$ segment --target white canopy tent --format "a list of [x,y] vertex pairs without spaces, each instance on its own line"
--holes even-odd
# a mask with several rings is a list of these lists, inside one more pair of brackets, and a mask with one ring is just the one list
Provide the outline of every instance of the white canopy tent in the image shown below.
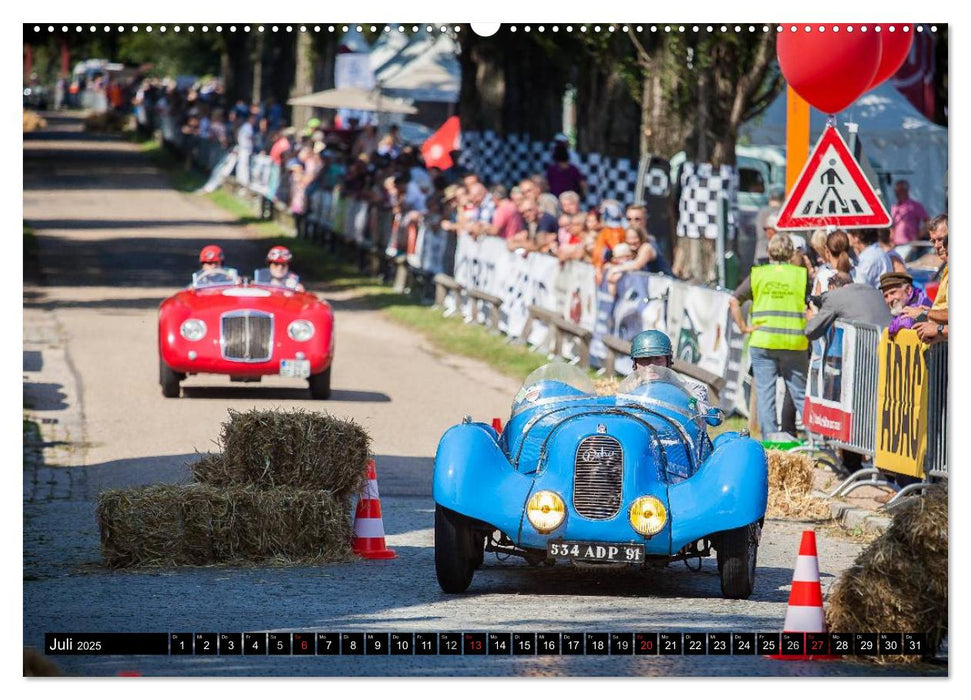
[[[866,94],[837,116],[837,124],[845,139],[847,135],[846,123],[859,124],[858,134],[864,153],[875,171],[886,179],[881,184],[891,205],[895,200],[887,181],[905,180],[909,181],[911,197],[922,203],[931,217],[947,211],[948,130],[927,120],[890,83],[884,83]],[[757,146],[774,147],[784,154],[786,142],[786,95],[784,91],[763,114],[742,126],[739,140]],[[813,108],[810,117],[811,147],[818,140],[826,123],[826,116]]]
[[327,90],[312,94],[293,98],[288,101],[290,105],[337,109],[345,109],[400,114],[417,114],[417,109],[401,99],[383,94],[378,91],[371,91],[355,87],[346,87]]
[[393,95],[397,95],[417,101],[453,103],[458,103],[461,81],[461,70],[456,55],[456,48],[452,39],[441,34],[432,46],[384,80],[378,77],[385,91]]

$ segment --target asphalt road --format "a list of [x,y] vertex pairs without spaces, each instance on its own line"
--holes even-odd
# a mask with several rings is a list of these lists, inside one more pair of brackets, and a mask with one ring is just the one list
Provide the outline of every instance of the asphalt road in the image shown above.
[[[187,283],[200,247],[214,240],[225,248],[230,263],[241,269],[256,267],[264,251],[251,235],[205,199],[172,191],[164,178],[130,143],[79,133],[77,121],[52,118],[48,131],[24,139],[24,217],[38,232],[44,284],[27,283],[24,294],[24,394],[50,445],[24,464],[24,645],[42,647],[45,632],[451,631],[622,632],[781,631],[802,524],[769,520],[764,531],[756,592],[747,602],[722,600],[713,560],[696,573],[679,564],[657,572],[589,572],[563,566],[534,568],[489,557],[466,595],[446,596],[434,578],[431,483],[432,460],[440,434],[467,413],[481,420],[506,415],[517,383],[474,361],[439,354],[415,334],[384,319],[379,312],[355,310],[335,296],[337,338],[332,401],[312,402],[301,382],[277,379],[243,387],[220,377],[191,377],[181,400],[163,399],[157,381],[155,314],[160,301]],[[184,480],[195,452],[211,449],[227,410],[254,407],[322,409],[360,421],[373,435],[387,540],[399,558],[315,567],[190,568],[113,572],[102,567],[94,511],[97,493],[106,488]],[[145,675],[419,676],[423,675],[610,676],[879,676],[944,674],[945,668],[879,666],[852,661],[817,663],[775,661],[758,656],[614,656],[120,657],[58,657],[57,664],[70,674],[101,676],[134,669]],[[842,537],[819,533],[823,593],[858,554],[860,546]]]

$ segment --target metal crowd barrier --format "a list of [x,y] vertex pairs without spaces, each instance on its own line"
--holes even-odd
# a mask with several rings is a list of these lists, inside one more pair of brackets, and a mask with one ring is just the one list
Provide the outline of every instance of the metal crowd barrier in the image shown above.
[[925,475],[931,478],[948,478],[947,440],[948,396],[948,342],[943,342],[931,346],[927,354],[929,379],[928,394],[928,435],[927,454],[925,458]]
[[[846,442],[832,441],[835,446],[871,457],[875,454],[876,444],[878,360],[877,349],[882,329],[876,325],[857,322],[837,321],[835,325],[843,328],[845,333],[852,327],[855,338],[852,348],[853,357],[852,400],[852,419],[850,440]],[[845,369],[848,364],[844,356],[843,365]]]

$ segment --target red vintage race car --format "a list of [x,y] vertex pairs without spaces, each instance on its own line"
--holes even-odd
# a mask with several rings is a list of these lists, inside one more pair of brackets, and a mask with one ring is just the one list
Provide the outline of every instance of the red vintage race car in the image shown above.
[[333,314],[331,306],[313,294],[290,287],[271,285],[258,274],[254,283],[242,281],[234,269],[219,268],[194,275],[191,287],[165,300],[160,307],[158,333],[161,387],[164,397],[180,397],[180,382],[191,374],[228,374],[233,381],[252,382],[269,375],[307,379],[313,399],[326,399],[330,397],[331,367],[334,353]]

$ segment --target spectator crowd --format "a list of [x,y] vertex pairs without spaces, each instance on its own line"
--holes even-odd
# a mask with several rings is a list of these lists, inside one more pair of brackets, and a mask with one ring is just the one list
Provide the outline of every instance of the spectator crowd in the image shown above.
[[[381,129],[355,121],[310,119],[303,127],[285,124],[283,106],[269,99],[258,105],[227,104],[218,83],[198,84],[183,90],[172,83],[144,81],[131,100],[135,107],[177,119],[182,133],[237,152],[236,179],[244,186],[249,182],[249,155],[265,153],[275,165],[270,194],[297,218],[305,215],[314,191],[340,189],[344,198],[392,210],[400,228],[423,226],[448,233],[445,261],[452,262],[455,243],[459,235],[502,238],[511,251],[554,256],[561,261],[582,260],[595,266],[597,282],[612,289],[623,273],[637,271],[673,274],[662,247],[651,231],[646,207],[640,202],[601,201],[597,207],[583,208],[588,182],[571,159],[566,137],[556,137],[546,170],[513,183],[491,183],[464,167],[459,150],[450,151],[450,167],[425,167],[419,145],[405,143],[397,126]],[[732,293],[731,312],[737,326],[750,337],[750,350],[762,435],[777,433],[780,427],[795,431],[794,415],[802,412],[812,342],[819,352],[835,320],[861,321],[887,327],[892,335],[910,327],[928,344],[947,340],[947,215],[930,218],[920,203],[910,198],[906,181],[896,182],[891,227],[884,229],[820,229],[808,235],[781,232],[776,227],[784,193],[775,190],[756,220],[757,237],[752,272]],[[936,297],[914,279],[896,246],[913,242],[928,238],[940,261]],[[781,427],[776,419],[775,385],[780,376],[787,385],[787,409]],[[372,219],[365,237],[383,245],[385,235]],[[743,306],[751,302],[751,317],[744,317]]]

